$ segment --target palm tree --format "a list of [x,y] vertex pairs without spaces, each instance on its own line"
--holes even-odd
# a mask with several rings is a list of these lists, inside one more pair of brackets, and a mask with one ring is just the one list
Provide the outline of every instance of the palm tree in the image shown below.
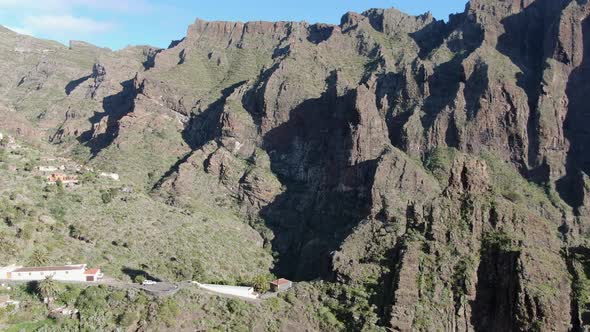
[[39,249],[36,249],[32,254],[30,258],[30,263],[34,266],[42,266],[47,265],[49,260],[48,257],[47,252],[43,251]]
[[38,294],[45,300],[49,307],[50,305],[58,294],[60,293],[61,289],[59,284],[50,276],[45,278],[45,279],[38,283],[37,288]]
[[252,281],[255,291],[262,294],[267,292],[270,289],[269,280],[268,276],[264,275],[257,275]]

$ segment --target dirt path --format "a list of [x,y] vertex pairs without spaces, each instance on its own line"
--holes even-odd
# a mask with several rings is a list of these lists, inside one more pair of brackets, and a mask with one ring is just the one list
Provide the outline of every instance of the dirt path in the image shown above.
[[185,288],[188,283],[184,282],[177,283],[165,282],[159,282],[153,285],[144,285],[133,283],[125,282],[118,280],[110,278],[106,278],[96,283],[87,283],[90,285],[105,285],[116,288],[123,289],[137,289],[145,291],[155,296],[160,297],[172,296],[181,289]]
[[[186,287],[191,284],[186,282],[180,283],[159,282],[154,285],[142,285],[133,283],[125,282],[111,278],[106,278],[97,282],[91,282],[57,281],[62,284],[83,285],[90,286],[98,286],[103,285],[120,289],[135,289],[142,290],[158,297],[164,297],[173,295],[181,289]],[[0,280],[0,282],[9,285],[20,285],[29,283],[30,281]]]

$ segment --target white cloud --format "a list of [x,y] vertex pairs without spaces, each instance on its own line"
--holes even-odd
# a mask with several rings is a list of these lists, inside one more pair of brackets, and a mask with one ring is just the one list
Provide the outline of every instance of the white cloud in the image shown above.
[[0,0],[0,8],[5,10],[40,11],[50,12],[57,11],[63,11],[71,8],[72,2],[71,0],[8,0]]
[[124,25],[124,18],[135,15],[143,15],[162,11],[163,6],[155,3],[155,0],[0,0],[0,18],[5,22],[0,22],[0,24],[11,25],[13,31],[38,37],[58,40],[66,44],[68,40],[91,40],[101,34],[111,33],[114,29]]
[[35,11],[44,13],[71,12],[77,9],[94,9],[114,11],[125,12],[143,12],[152,10],[156,7],[147,0],[0,0],[0,9],[8,10]]
[[35,33],[37,32],[50,35],[81,35],[93,33],[102,33],[107,32],[114,28],[114,24],[110,22],[105,22],[83,17],[77,17],[69,15],[40,15],[36,16],[27,16],[24,20],[24,29]]
[[145,0],[73,0],[77,6],[82,7],[90,7],[98,9],[111,10],[122,12],[134,13],[151,11],[155,9],[156,6]]

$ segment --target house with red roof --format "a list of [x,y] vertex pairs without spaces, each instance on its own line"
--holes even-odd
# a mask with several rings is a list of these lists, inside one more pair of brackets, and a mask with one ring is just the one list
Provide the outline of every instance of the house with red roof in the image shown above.
[[280,292],[285,291],[291,288],[293,285],[292,281],[282,278],[270,282],[270,287],[271,291],[276,292]]
[[65,185],[74,185],[79,183],[78,177],[74,175],[68,175],[57,173],[53,173],[47,177],[47,183],[51,185],[58,184],[56,183],[60,182]]
[[15,266],[0,268],[0,279],[19,281],[38,281],[43,280],[49,277],[56,281],[89,282],[96,282],[103,278],[100,268],[87,268],[86,264],[80,264],[78,265],[50,266],[46,267],[23,267]]

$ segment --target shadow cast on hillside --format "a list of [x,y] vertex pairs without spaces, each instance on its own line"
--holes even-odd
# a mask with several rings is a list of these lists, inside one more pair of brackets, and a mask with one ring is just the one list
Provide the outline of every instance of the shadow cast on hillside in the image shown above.
[[90,148],[92,157],[96,157],[100,151],[112,144],[119,134],[120,126],[119,121],[128,114],[132,112],[135,105],[134,101],[138,92],[135,87],[133,79],[121,83],[122,91],[114,95],[103,98],[103,112],[97,112],[88,120],[95,126],[79,136],[79,141]]
[[198,150],[205,144],[221,135],[220,121],[227,99],[234,93],[236,89],[244,85],[247,81],[242,81],[226,88],[221,91],[221,97],[211,104],[204,111],[192,115],[187,125],[182,133],[183,140],[189,145],[192,150]]
[[69,96],[78,86],[92,77],[92,75],[87,75],[89,76],[86,76],[76,80],[74,80],[68,83],[65,88],[65,94]]
[[[468,117],[472,118],[476,116],[477,103],[487,86],[487,66],[478,66],[474,75],[467,79],[463,63],[475,50],[481,46],[484,40],[484,32],[481,27],[467,19],[464,14],[452,15],[450,22],[446,24],[436,21],[417,32],[410,35],[420,47],[420,57],[425,57],[445,42],[450,51],[455,55],[448,61],[441,64],[434,68],[433,72],[424,83],[428,86],[429,94],[424,101],[422,108],[425,114],[421,118],[422,126],[427,130],[433,126],[438,116],[448,108],[453,110],[453,105],[461,88],[461,84],[465,85],[464,95],[468,104]],[[454,147],[458,147],[458,134],[452,116],[450,125],[445,135],[446,145]],[[450,38],[451,32],[460,29],[461,37]],[[406,120],[410,116],[401,114],[394,117],[399,117],[397,122]]]
[[328,81],[329,89],[319,98],[305,101],[291,111],[288,121],[264,135],[263,146],[270,156],[272,170],[286,187],[285,191],[259,213],[276,237],[272,241],[273,249],[278,255],[273,273],[296,280],[309,280],[332,277],[331,253],[338,249],[355,226],[370,213],[370,190],[378,161],[372,160],[350,165],[349,161],[352,145],[351,127],[358,123],[358,112],[354,110],[353,91],[343,96],[336,96],[335,74]]
[[564,124],[564,133],[570,144],[570,149],[567,154],[566,176],[559,180],[557,184],[557,189],[563,199],[577,211],[584,203],[584,187],[585,185],[582,173],[590,174],[590,114],[588,111],[588,96],[590,96],[590,18],[587,18],[581,22],[583,39],[583,58],[581,64],[571,73],[566,90],[569,102],[567,115]]
[[481,260],[477,270],[476,298],[471,303],[473,313],[471,316],[471,323],[473,324],[475,331],[514,331],[521,330],[516,324],[518,293],[519,293],[518,268],[519,270],[518,261],[520,256],[520,252],[503,250],[496,245],[492,245],[485,242],[481,250]]
[[152,191],[156,190],[161,187],[164,182],[173,175],[178,172],[179,168],[191,157],[194,151],[199,149],[208,142],[214,140],[221,135],[221,130],[220,121],[224,110],[224,106],[228,97],[238,88],[246,83],[246,81],[242,81],[231,86],[221,91],[221,97],[210,105],[203,111],[192,115],[188,123],[185,127],[182,133],[182,137],[184,141],[191,149],[191,151],[179,159],[168,169],[152,187]]
[[[519,171],[525,177],[538,183],[547,182],[549,175],[547,169],[542,165],[537,165],[536,157],[539,149],[539,123],[538,104],[541,94],[541,85],[543,77],[543,67],[546,60],[545,43],[545,31],[553,24],[554,17],[548,17],[545,13],[559,13],[558,8],[552,8],[560,5],[562,1],[548,0],[539,0],[532,3],[516,14],[504,18],[501,22],[504,27],[505,31],[498,39],[497,50],[510,58],[511,62],[522,71],[517,76],[517,84],[526,94],[529,111],[527,122],[528,151],[523,152],[528,154],[528,160],[519,160]],[[522,142],[511,142],[511,146]],[[525,149],[521,146],[517,148]]]
[[147,280],[153,280],[151,281],[161,282],[162,280],[151,275],[145,271],[143,270],[126,267],[125,267],[120,270],[133,281],[135,281],[137,277],[141,276],[142,277]]

